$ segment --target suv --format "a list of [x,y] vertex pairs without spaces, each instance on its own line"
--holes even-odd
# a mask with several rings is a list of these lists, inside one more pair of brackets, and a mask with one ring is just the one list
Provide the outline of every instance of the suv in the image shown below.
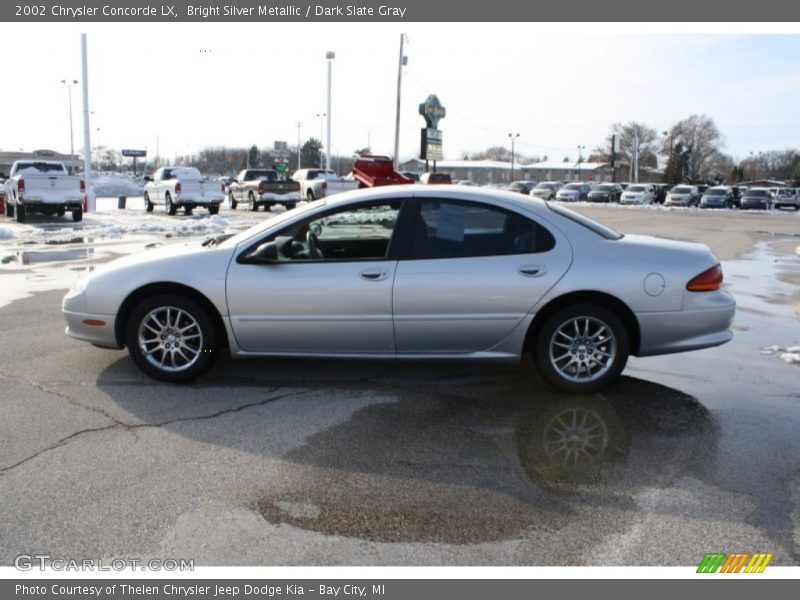
[[798,193],[799,190],[794,188],[782,188],[778,189],[774,199],[774,208],[779,209],[785,207],[789,207],[795,210],[800,209],[800,196]]
[[420,182],[424,184],[451,184],[452,180],[450,175],[445,173],[440,173],[428,172],[423,174],[420,179]]
[[531,190],[536,186],[536,181],[519,180],[521,181],[515,181],[510,184],[507,189],[509,191],[529,195]]

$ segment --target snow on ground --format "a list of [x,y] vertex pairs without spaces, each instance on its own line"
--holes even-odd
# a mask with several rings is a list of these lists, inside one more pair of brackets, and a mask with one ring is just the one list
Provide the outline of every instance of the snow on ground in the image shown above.
[[800,346],[796,346],[782,347],[778,345],[772,345],[762,349],[761,353],[765,355],[777,355],[782,360],[788,364],[800,364]]
[[144,185],[140,178],[135,178],[131,175],[118,173],[93,172],[91,181],[95,195],[99,197],[140,196],[143,194]]

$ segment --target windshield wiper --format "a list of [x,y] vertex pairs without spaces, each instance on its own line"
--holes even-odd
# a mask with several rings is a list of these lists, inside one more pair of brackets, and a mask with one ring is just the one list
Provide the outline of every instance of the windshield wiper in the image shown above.
[[232,237],[235,234],[229,233],[228,234],[224,234],[209,238],[202,242],[202,246],[206,247],[215,246]]

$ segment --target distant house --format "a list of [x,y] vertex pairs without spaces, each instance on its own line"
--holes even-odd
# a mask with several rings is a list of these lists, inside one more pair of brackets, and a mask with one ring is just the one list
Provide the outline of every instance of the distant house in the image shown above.
[[[524,164],[514,163],[513,180],[556,181],[592,181],[601,182],[614,180],[610,163],[600,162],[569,162],[545,161],[537,163]],[[436,163],[437,172],[447,173],[455,180],[470,180],[482,185],[505,185],[512,181],[511,162],[483,160],[443,160]],[[425,172],[425,161],[413,158],[399,164],[401,171]],[[645,174],[640,169],[640,181],[660,181],[660,172],[654,173],[647,172],[646,179],[641,176]],[[628,168],[618,168],[618,181],[627,180]],[[428,163],[432,171],[433,162]]]
[[74,155],[62,154],[52,150],[39,149],[31,152],[15,151],[0,151],[0,174],[8,175],[14,162],[21,160],[40,160],[59,161],[63,162],[69,171],[74,172],[83,168],[83,161],[79,155]]

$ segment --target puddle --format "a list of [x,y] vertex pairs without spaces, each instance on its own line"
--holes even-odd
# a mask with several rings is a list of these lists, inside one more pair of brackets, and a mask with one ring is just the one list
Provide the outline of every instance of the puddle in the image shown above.
[[55,263],[86,260],[92,257],[94,253],[94,248],[86,247],[81,248],[54,250],[42,250],[38,251],[30,250],[21,250],[17,251],[0,253],[0,265],[6,265],[23,266],[47,263]]
[[312,436],[305,445],[284,456],[286,475],[279,474],[279,490],[258,500],[257,508],[265,519],[323,533],[383,542],[432,542],[458,544],[489,542],[521,537],[528,529],[552,530],[568,526],[575,510],[588,506],[626,505],[630,494],[660,478],[667,467],[677,472],[694,471],[696,454],[713,455],[715,430],[709,413],[691,396],[658,384],[625,378],[603,395],[569,396],[549,392],[527,378],[498,385],[466,386],[444,394],[421,390],[396,390],[398,401],[371,405],[356,412],[349,421]]

